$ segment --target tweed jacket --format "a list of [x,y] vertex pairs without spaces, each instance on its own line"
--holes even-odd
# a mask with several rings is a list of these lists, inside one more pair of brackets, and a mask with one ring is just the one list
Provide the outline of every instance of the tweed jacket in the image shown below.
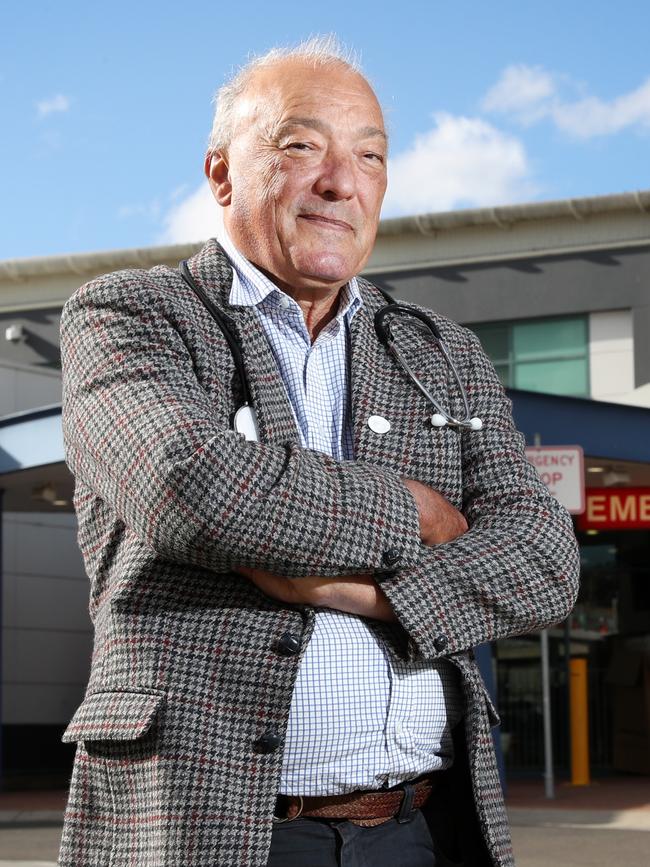
[[[297,668],[313,627],[314,609],[277,603],[232,570],[238,563],[292,576],[373,573],[397,614],[399,626],[376,625],[393,654],[457,667],[466,706],[454,767],[441,775],[441,796],[426,816],[441,839],[460,823],[461,864],[511,866],[512,853],[490,733],[495,717],[470,651],[478,643],[543,627],[567,617],[578,589],[576,547],[570,518],[546,490],[523,455],[523,439],[513,426],[509,404],[492,366],[471,333],[441,316],[434,317],[466,385],[472,411],[485,421],[480,433],[431,428],[429,407],[377,341],[371,314],[385,302],[371,285],[361,280],[364,305],[351,322],[351,395],[356,461],[344,462],[301,448],[288,400],[269,347],[252,309],[228,305],[232,269],[216,241],[211,241],[188,262],[194,278],[231,319],[237,332],[258,416],[261,443],[247,442],[229,427],[239,387],[230,352],[219,328],[174,269],[129,270],[103,276],[82,287],[67,303],[62,316],[63,418],[67,462],[74,474],[80,545],[90,580],[95,642],[88,690],[63,739],[78,742],[60,856],[62,867],[262,867],[266,865],[286,727]],[[400,477],[416,478],[435,488],[466,515],[470,530],[454,542],[428,548],[420,543],[417,507]],[[460,413],[460,399],[443,356],[413,328],[400,340],[413,369],[444,405]],[[390,432],[377,434],[365,422],[374,413],[390,419]],[[286,633],[300,639],[296,653]]]

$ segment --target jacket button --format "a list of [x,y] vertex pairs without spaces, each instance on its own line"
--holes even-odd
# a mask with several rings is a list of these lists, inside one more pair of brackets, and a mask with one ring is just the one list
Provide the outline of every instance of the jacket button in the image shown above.
[[256,750],[259,752],[268,754],[276,751],[280,745],[281,739],[276,727],[271,725],[267,730],[255,743]]
[[391,568],[395,566],[399,563],[402,558],[402,554],[397,548],[391,548],[383,552],[382,559],[385,565]]
[[281,635],[277,642],[277,649],[281,654],[289,656],[295,655],[300,652],[300,639],[294,634],[287,631]]
[[433,643],[434,647],[437,652],[442,652],[448,645],[449,641],[447,636],[443,634],[440,634],[433,639]]

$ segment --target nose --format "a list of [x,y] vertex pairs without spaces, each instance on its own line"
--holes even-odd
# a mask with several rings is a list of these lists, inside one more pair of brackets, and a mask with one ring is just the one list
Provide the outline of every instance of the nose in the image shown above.
[[316,193],[328,201],[346,200],[352,198],[356,191],[356,180],[353,154],[347,154],[341,151],[336,151],[328,154],[321,164],[319,173],[314,186]]

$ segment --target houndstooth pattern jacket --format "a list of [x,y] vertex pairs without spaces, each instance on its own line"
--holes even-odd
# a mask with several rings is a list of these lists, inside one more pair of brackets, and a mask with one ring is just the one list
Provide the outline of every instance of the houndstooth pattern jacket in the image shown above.
[[[313,608],[287,606],[268,598],[231,569],[239,563],[293,576],[374,573],[396,612],[400,626],[375,625],[394,654],[456,666],[466,705],[455,765],[444,773],[427,817],[441,841],[459,825],[463,864],[511,866],[512,851],[489,729],[496,719],[470,652],[479,643],[544,627],[568,616],[577,590],[577,550],[569,517],[546,490],[523,455],[523,437],[513,429],[509,401],[474,335],[441,316],[434,317],[465,383],[472,408],[485,422],[480,433],[430,428],[430,409],[376,340],[371,314],[385,302],[370,284],[360,281],[365,304],[351,322],[351,389],[356,461],[340,463],[301,447],[284,387],[253,309],[228,306],[231,266],[214,240],[188,262],[194,278],[235,323],[258,414],[261,443],[248,443],[229,429],[239,387],[231,355],[218,327],[174,269],[128,270],[98,278],[77,291],[65,306],[62,320],[63,418],[67,462],[74,474],[80,545],[90,580],[95,642],[88,690],[63,739],[78,742],[60,855],[61,867],[263,867],[267,859],[289,707],[301,652],[293,653],[285,634],[296,635],[304,651],[313,628]],[[418,512],[400,477],[416,478],[434,487],[467,516],[470,531],[450,543],[430,548],[420,544]],[[400,342],[417,374],[445,406],[462,411],[447,365],[425,336],[412,329]],[[365,422],[375,413],[391,420],[389,433],[374,433]]]

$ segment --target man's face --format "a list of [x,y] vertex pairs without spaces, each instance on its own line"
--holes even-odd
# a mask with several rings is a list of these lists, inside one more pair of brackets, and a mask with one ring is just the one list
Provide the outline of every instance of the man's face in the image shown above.
[[303,61],[283,61],[255,73],[236,105],[236,119],[233,139],[227,153],[215,155],[205,163],[215,197],[224,207],[224,223],[234,243],[243,254],[287,289],[333,290],[339,288],[363,267],[373,246],[386,184],[386,139],[381,109],[365,79],[341,65],[315,67]]

